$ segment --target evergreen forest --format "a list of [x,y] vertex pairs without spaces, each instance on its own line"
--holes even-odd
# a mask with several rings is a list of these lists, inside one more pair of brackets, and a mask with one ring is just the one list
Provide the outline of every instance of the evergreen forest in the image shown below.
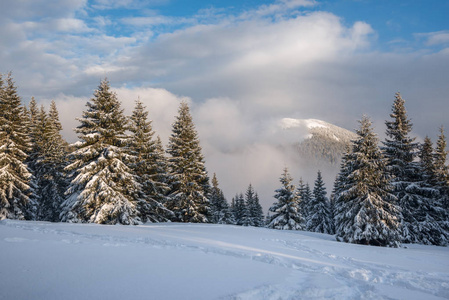
[[440,128],[435,145],[429,136],[419,143],[411,134],[413,125],[407,114],[404,100],[399,93],[395,95],[390,114],[385,123],[385,141],[379,141],[368,116],[362,116],[356,132],[357,136],[341,155],[339,172],[333,184],[333,189],[328,194],[321,172],[317,171],[316,179],[312,186],[300,179],[296,185],[287,167],[281,172],[279,188],[274,191],[274,202],[265,216],[258,195],[251,183],[245,192],[237,193],[229,203],[220,187],[215,172],[210,179],[199,139],[188,103],[181,101],[167,146],[162,145],[161,138],[154,132],[147,108],[138,98],[130,116],[125,115],[121,103],[107,79],[102,80],[85,107],[76,130],[78,141],[69,145],[61,134],[62,127],[55,102],[52,102],[48,111],[32,97],[28,106],[23,105],[11,73],[0,76],[0,219],[33,220],[59,222],[136,225],[148,222],[175,222],[229,224],[287,230],[304,230],[334,235],[338,241],[368,245],[397,247],[402,244],[411,243],[446,246],[449,241],[449,168],[447,164],[447,144],[444,128]]

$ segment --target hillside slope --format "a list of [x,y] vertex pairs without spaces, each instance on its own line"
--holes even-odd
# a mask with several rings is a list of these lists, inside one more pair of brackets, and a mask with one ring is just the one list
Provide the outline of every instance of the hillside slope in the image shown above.
[[407,248],[391,249],[340,243],[335,241],[333,236],[295,231],[281,231],[258,228],[201,224],[153,224],[138,226],[106,226],[90,224],[79,224],[32,222],[4,220],[0,222],[0,299],[249,299],[443,299],[449,297],[449,248],[412,245]]
[[[285,118],[280,121],[280,128],[287,131],[297,132],[297,138],[291,141],[291,145],[296,148],[299,156],[303,164],[306,163],[313,166],[326,166],[338,168],[342,154],[350,144],[356,137],[355,133],[324,121],[315,119],[297,119]],[[304,136],[304,132],[308,133]]]

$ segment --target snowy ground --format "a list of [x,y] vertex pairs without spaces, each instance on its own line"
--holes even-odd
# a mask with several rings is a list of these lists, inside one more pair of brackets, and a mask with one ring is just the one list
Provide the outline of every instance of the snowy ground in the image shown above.
[[0,222],[0,299],[210,299],[449,299],[449,248],[417,245],[396,249],[354,245],[336,242],[332,236],[294,231],[283,231],[222,225],[188,224],[152,224],[141,226],[105,226],[90,224],[58,224],[4,220]]

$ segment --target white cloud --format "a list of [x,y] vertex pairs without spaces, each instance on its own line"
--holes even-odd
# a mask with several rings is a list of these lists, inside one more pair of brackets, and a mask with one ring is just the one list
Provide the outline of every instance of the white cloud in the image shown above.
[[113,89],[117,94],[119,100],[122,101],[126,114],[130,115],[135,105],[135,101],[139,98],[146,107],[149,112],[149,119],[153,121],[152,125],[157,135],[160,135],[164,143],[166,144],[171,133],[171,124],[173,123],[178,112],[179,105],[181,101],[191,102],[190,98],[176,95],[164,89],[158,88],[131,88],[124,87]]
[[148,2],[150,1],[140,0],[94,0],[92,4],[92,7],[96,9],[106,10],[109,9],[125,8],[130,9],[135,9],[142,8],[149,4],[155,6],[158,5],[165,4],[169,2],[169,0],[153,0],[149,3]]
[[21,0],[15,1],[0,1],[0,21],[13,20],[16,22],[20,22],[24,20],[28,20],[45,19],[67,17],[73,17],[74,12],[85,7],[88,0],[60,0],[56,3],[52,1],[42,0],[35,0],[31,1]]
[[285,13],[289,13],[293,10],[302,7],[308,7],[316,5],[316,2],[312,0],[277,0],[273,4],[265,5],[261,5],[258,9],[246,12],[240,18],[256,17],[260,17],[270,15],[281,15]]
[[446,30],[442,31],[427,33],[420,33],[415,35],[420,38],[424,38],[425,40],[426,45],[430,46],[439,45],[449,44],[449,30]]

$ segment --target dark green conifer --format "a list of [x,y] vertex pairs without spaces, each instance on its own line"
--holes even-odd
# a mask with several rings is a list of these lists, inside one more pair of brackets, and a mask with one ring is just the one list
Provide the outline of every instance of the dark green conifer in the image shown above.
[[31,144],[26,125],[28,124],[26,115],[11,74],[9,72],[4,83],[0,75],[0,181],[0,219],[35,219],[35,204],[30,197],[33,191],[30,186],[30,182],[32,175],[26,164],[27,154],[31,149]]
[[170,196],[167,206],[175,213],[175,221],[188,222],[209,222],[210,214],[210,204],[208,199],[210,191],[209,178],[205,166],[199,139],[194,125],[188,104],[186,102],[182,102],[179,107],[178,114],[172,128],[172,133],[170,137],[167,152],[170,156],[168,160],[169,164]]

